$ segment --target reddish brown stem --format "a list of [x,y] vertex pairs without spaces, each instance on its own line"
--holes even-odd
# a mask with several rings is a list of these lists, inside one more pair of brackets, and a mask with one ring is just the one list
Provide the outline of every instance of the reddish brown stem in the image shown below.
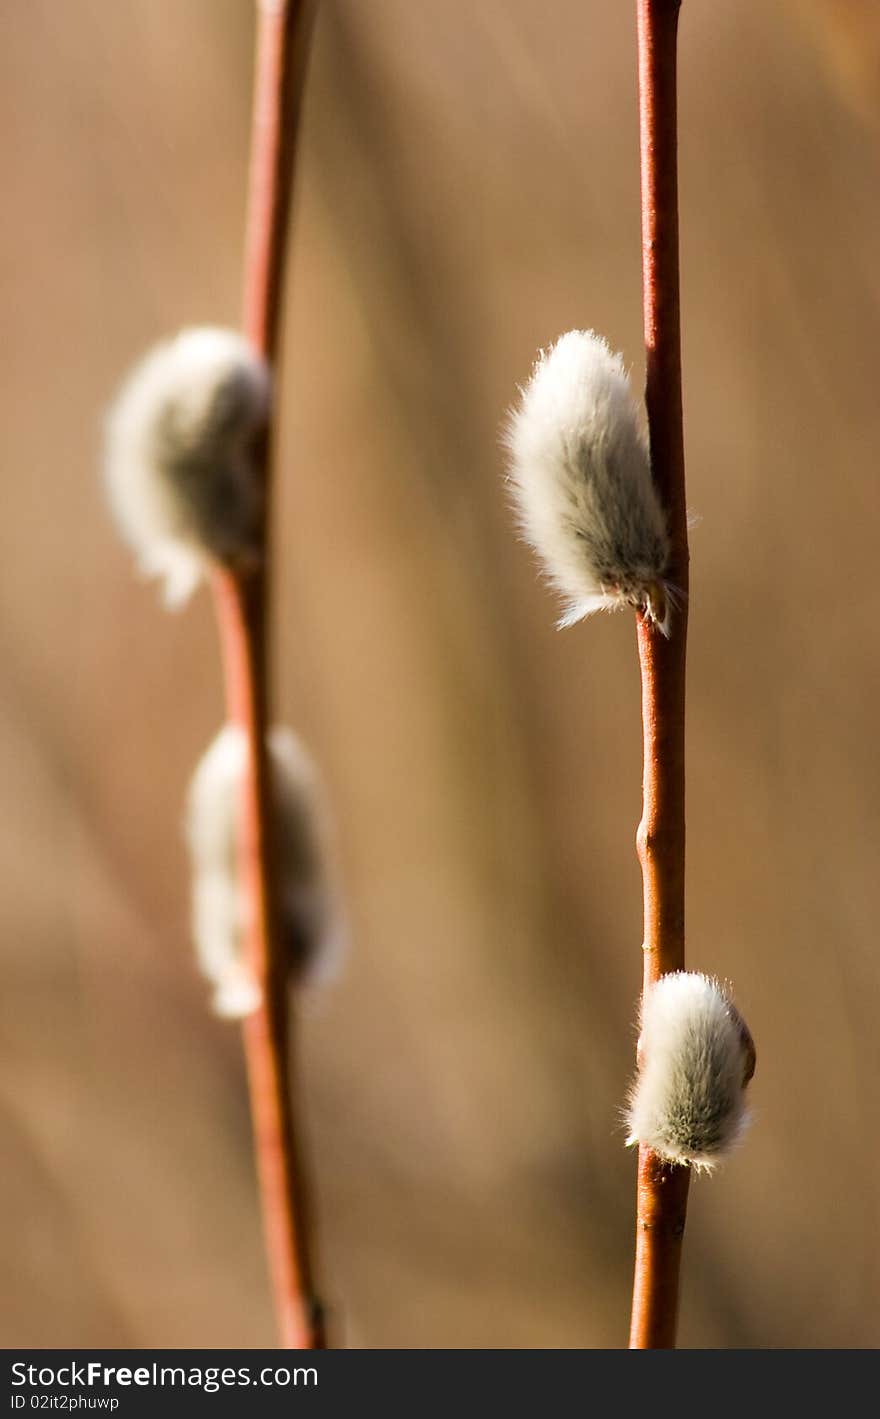
[[[680,0],[637,0],[641,157],[644,322],[646,350],[646,395],[653,474],[667,511],[672,547],[669,580],[681,592],[668,641],[643,617],[638,625],[644,739],[643,812],[637,838],[644,890],[644,991],[663,974],[684,968],[685,767],[684,751],[688,560],[681,382],[677,169],[676,51]],[[664,1164],[650,1149],[639,1149],[635,1272],[630,1348],[673,1348],[676,1334],[679,1274],[690,1170]]]
[[243,327],[250,341],[274,364],[278,349],[288,222],[293,181],[296,138],[316,0],[257,0],[258,28],[244,272]]
[[[267,604],[269,549],[269,510],[272,437],[261,451],[265,498],[259,569],[242,575],[218,567],[211,581],[223,657],[228,721],[242,727],[250,750],[240,806],[240,873],[248,911],[247,956],[262,993],[262,1005],[244,1021],[244,1040],[265,1235],[281,1343],[286,1348],[324,1348],[325,1340],[315,1289],[306,1183],[293,1104],[293,1058],[285,970],[277,938],[272,847],[272,820],[265,747],[268,712]],[[245,266],[243,324],[248,338],[276,371],[286,243],[299,101],[311,7],[291,0],[258,0],[258,36]]]

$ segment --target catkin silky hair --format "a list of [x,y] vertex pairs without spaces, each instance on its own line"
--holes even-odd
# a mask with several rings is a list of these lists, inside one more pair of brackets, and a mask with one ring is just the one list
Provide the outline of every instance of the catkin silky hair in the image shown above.
[[642,1004],[638,1075],[632,1090],[628,1108],[629,1144],[645,1144],[667,1161],[690,1165],[699,1170],[711,1170],[739,1139],[747,1123],[745,1089],[755,1070],[755,1049],[747,1026],[725,991],[714,979],[697,973],[675,972],[664,976],[649,989]]
[[[260,1004],[260,990],[243,955],[247,905],[239,881],[237,820],[242,782],[247,764],[247,742],[241,729],[226,725],[203,756],[192,777],[187,801],[186,830],[192,865],[192,928],[199,968],[214,988],[213,1007],[221,1016],[242,1017]],[[287,970],[293,984],[304,987],[325,982],[338,964],[345,938],[327,811],[314,763],[291,731],[274,727],[267,740],[272,799],[276,811],[275,860],[279,907],[279,932]]]
[[569,625],[600,610],[630,605],[644,611],[668,636],[674,592],[665,579],[670,549],[665,517],[652,478],[647,443],[622,359],[593,331],[570,331],[540,356],[509,418],[504,438],[510,455],[509,480],[521,530],[538,555],[549,579],[566,602],[560,624]]
[[163,578],[166,604],[178,605],[187,599],[213,560],[240,567],[254,561],[257,553],[262,500],[257,449],[266,435],[271,383],[265,363],[237,332],[209,326],[188,329],[153,349],[129,374],[108,414],[105,429],[105,479],[111,507],[120,530],[134,550],[144,573]]

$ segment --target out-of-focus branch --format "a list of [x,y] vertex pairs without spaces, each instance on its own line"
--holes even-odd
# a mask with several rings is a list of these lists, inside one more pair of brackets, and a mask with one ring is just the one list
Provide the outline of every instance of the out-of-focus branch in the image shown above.
[[[244,1039],[265,1234],[281,1342],[286,1348],[324,1348],[323,1320],[316,1301],[312,1239],[300,1130],[296,1126],[293,1083],[295,1078],[285,965],[279,954],[272,851],[273,827],[266,756],[269,693],[267,644],[272,444],[271,433],[261,453],[264,498],[261,554],[256,568],[240,574],[218,567],[212,581],[224,666],[228,720],[246,732],[249,754],[240,807],[240,868],[248,912],[247,957],[262,994],[262,1005],[244,1021]],[[298,119],[313,6],[306,0],[258,0],[258,35],[244,279],[243,320],[245,333],[276,375],[287,234]]]

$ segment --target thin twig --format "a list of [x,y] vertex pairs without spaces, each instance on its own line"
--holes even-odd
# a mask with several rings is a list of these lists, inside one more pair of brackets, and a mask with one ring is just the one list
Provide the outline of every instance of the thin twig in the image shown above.
[[[681,593],[668,641],[642,616],[638,625],[644,738],[643,813],[637,837],[644,892],[644,991],[663,974],[684,968],[685,767],[684,751],[688,560],[681,384],[677,169],[676,52],[680,0],[637,0],[641,155],[644,323],[647,362],[646,395],[653,474],[667,511],[672,547],[669,580]],[[679,1272],[690,1176],[688,1168],[666,1165],[649,1149],[642,1147],[639,1155],[635,1273],[630,1348],[671,1348],[675,1346]]]
[[[287,980],[276,931],[271,812],[265,744],[268,721],[267,595],[269,584],[269,520],[272,438],[263,449],[264,508],[261,556],[257,570],[241,575],[219,568],[211,581],[224,665],[228,720],[244,729],[250,749],[240,808],[240,869],[248,913],[247,955],[262,992],[263,1004],[244,1021],[244,1039],[265,1234],[281,1343],[286,1348],[325,1348],[325,1336],[316,1296],[307,1191],[293,1101],[294,1064],[287,998]],[[294,0],[258,0],[258,33],[246,247],[243,316],[245,334],[274,370],[278,351],[285,254],[298,116],[312,5]]]

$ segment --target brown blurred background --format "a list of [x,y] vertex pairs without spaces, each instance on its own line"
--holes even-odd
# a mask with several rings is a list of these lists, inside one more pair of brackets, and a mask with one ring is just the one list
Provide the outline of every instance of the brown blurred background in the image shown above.
[[[557,633],[554,605],[513,534],[502,488],[498,425],[537,348],[571,326],[596,326],[642,375],[634,6],[578,0],[322,0],[307,95],[286,329],[276,632],[279,707],[319,755],[335,802],[355,943],[344,979],[303,1021],[308,1116],[315,1154],[328,1291],[347,1343],[359,1346],[618,1346],[626,1341],[635,1160],[624,1148],[619,1112],[632,1064],[640,968],[640,879],[633,846],[641,788],[635,628],[627,615]],[[97,479],[102,410],[124,368],[152,341],[186,322],[237,321],[253,39],[249,0],[35,0],[0,6],[4,487],[0,701],[2,912],[0,1334],[5,1345],[256,1345],[273,1343],[237,1031],[210,1017],[187,939],[187,885],[179,822],[185,780],[222,716],[217,654],[208,598],[167,617],[112,532]],[[731,978],[759,1046],[752,1135],[719,1176],[693,1185],[680,1336],[686,1346],[873,1346],[880,1330],[877,850],[880,843],[878,496],[880,18],[875,0],[685,4],[680,38],[683,315],[689,502],[702,518],[692,537],[689,826],[689,963]]]

